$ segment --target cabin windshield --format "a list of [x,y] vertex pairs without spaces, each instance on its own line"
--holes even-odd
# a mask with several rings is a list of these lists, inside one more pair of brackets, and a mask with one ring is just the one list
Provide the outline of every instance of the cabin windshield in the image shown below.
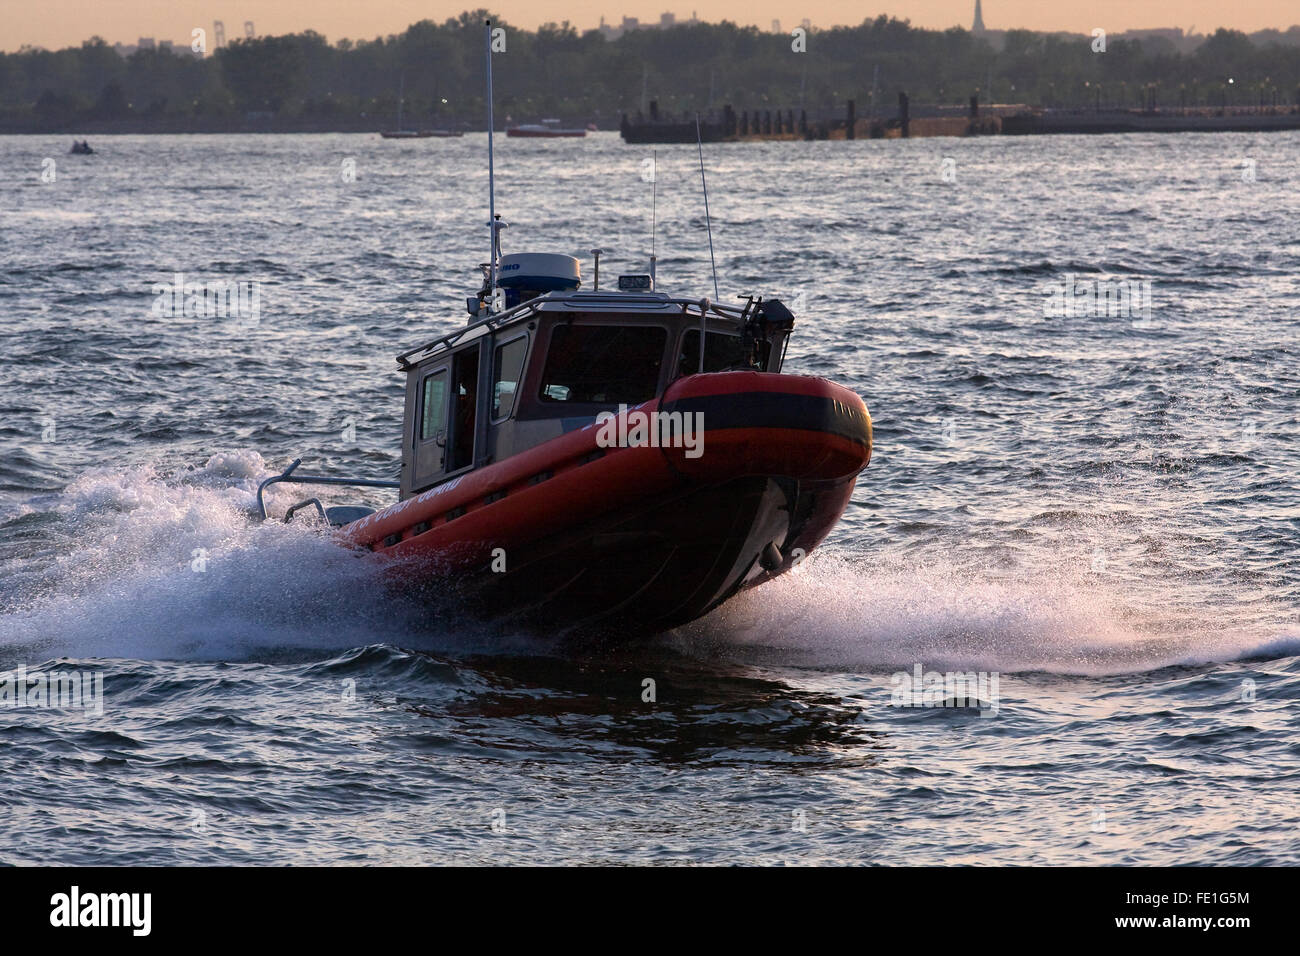
[[[771,344],[763,339],[755,343],[756,355],[750,356],[745,350],[740,336],[709,331],[706,340],[703,371],[707,373],[756,368],[762,370],[767,368]],[[684,334],[678,364],[678,376],[697,374],[700,370],[700,333],[698,329],[691,329]]]
[[668,334],[666,328],[651,326],[559,324],[553,327],[539,396],[544,402],[619,404],[637,404],[654,397],[658,387]]

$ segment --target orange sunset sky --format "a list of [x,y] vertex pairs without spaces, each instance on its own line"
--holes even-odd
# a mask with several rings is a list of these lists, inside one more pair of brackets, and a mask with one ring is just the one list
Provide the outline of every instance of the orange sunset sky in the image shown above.
[[[141,36],[187,42],[193,27],[211,28],[213,20],[224,20],[228,37],[241,34],[244,21],[253,20],[258,36],[313,29],[331,40],[367,38],[398,32],[420,19],[443,20],[479,3],[418,0],[153,0],[0,0],[0,50],[15,50],[26,44],[59,49],[98,34],[109,42],[134,42]],[[602,16],[615,25],[625,15],[656,22],[664,10],[686,19],[694,13],[706,21],[728,20],[769,28],[775,19],[788,29],[806,18],[821,27],[856,23],[882,13],[911,20],[914,25],[935,28],[971,24],[975,0],[875,0],[866,4],[847,0],[497,0],[487,6],[517,25],[532,28],[543,22],[568,20],[580,30],[596,26]],[[1293,0],[990,0],[983,5],[985,25],[992,29],[1011,28],[1088,32],[1098,25],[1112,32],[1147,27],[1179,27],[1205,34],[1223,26],[1249,31],[1272,27],[1284,29],[1300,20],[1300,2]]]

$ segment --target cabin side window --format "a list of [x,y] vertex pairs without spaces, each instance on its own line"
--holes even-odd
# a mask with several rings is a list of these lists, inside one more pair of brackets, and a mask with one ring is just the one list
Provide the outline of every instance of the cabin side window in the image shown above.
[[452,416],[451,445],[449,453],[447,471],[451,472],[472,465],[478,395],[479,346],[477,344],[456,354],[453,359]]
[[539,397],[546,402],[617,404],[638,404],[655,396],[657,390],[667,342],[667,329],[651,326],[576,325],[559,324],[553,327]]
[[521,336],[497,347],[494,358],[492,413],[491,420],[495,422],[509,418],[513,411],[528,347],[528,336]]
[[[757,340],[753,357],[745,353],[740,336],[708,331],[706,339],[704,362],[704,372],[716,372],[732,370],[765,369],[769,366],[770,342]],[[684,334],[678,362],[678,376],[697,374],[700,370],[700,333],[698,329],[691,329]]]
[[447,419],[447,393],[448,373],[445,368],[427,376],[423,381],[420,432],[420,441],[426,441],[445,434]]

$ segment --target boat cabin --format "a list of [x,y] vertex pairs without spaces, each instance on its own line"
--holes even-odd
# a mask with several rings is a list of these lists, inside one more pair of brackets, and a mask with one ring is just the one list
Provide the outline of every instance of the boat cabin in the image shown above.
[[[779,300],[750,297],[743,307],[720,306],[705,300],[676,299],[655,291],[650,275],[620,276],[618,291],[579,291],[578,260],[568,256],[526,254],[502,257],[496,291],[485,289],[467,303],[475,315],[464,328],[400,355],[397,362],[407,374],[400,495],[403,499],[487,464],[504,459],[594,421],[599,413],[637,405],[662,395],[671,382],[684,375],[739,370],[779,372],[793,318]],[[502,311],[490,311],[489,303],[505,306]]]

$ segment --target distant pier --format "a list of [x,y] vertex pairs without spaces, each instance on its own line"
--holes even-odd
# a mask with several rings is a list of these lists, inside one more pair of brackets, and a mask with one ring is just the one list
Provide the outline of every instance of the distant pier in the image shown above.
[[1008,135],[1081,134],[1166,132],[1268,132],[1300,129],[1300,110],[1281,107],[1243,108],[1210,110],[1027,110],[1004,118],[1001,131]]
[[[1262,132],[1300,129],[1300,107],[1275,106],[1208,109],[1080,109],[1068,110],[1033,108],[1020,104],[981,106],[978,96],[972,96],[967,107],[913,105],[907,93],[898,93],[898,106],[861,115],[854,100],[848,100],[842,113],[812,112],[802,108],[739,110],[729,105],[699,117],[699,138],[705,142],[880,139],[950,136],[1157,132]],[[647,115],[623,115],[619,128],[624,141],[630,144],[695,143],[697,135],[696,114],[666,114],[652,101]]]

